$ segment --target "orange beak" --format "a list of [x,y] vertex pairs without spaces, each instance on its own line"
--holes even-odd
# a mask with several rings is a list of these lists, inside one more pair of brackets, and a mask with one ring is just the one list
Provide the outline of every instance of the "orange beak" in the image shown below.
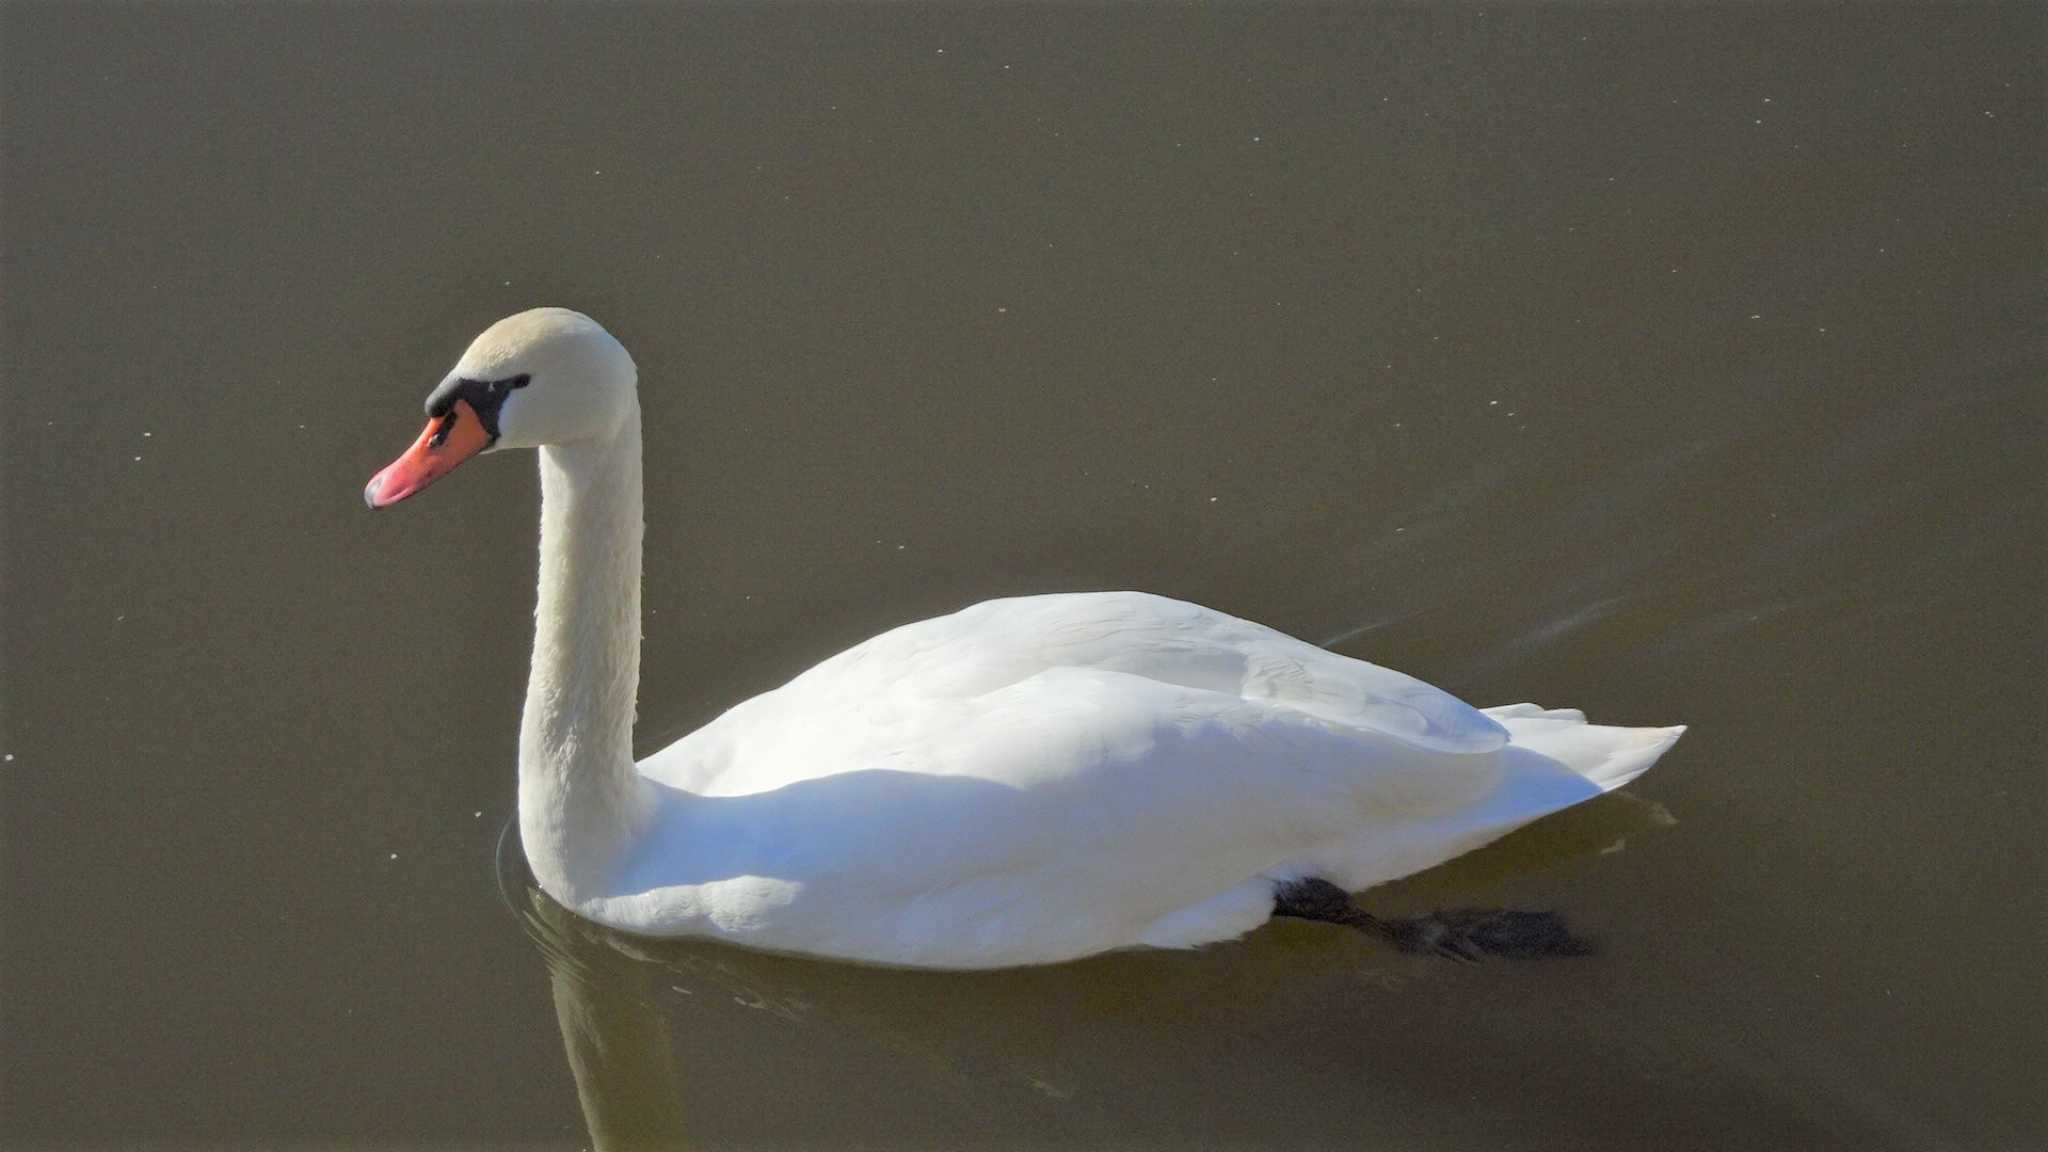
[[406,452],[371,478],[364,492],[365,503],[372,509],[387,507],[419,492],[464,461],[489,446],[493,439],[484,428],[477,414],[467,401],[458,398],[444,415],[430,420],[420,436]]

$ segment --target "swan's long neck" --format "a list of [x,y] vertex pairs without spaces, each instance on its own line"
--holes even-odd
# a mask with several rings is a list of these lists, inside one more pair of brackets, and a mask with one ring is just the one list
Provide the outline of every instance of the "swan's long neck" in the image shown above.
[[519,818],[524,848],[535,877],[547,893],[570,905],[597,893],[619,853],[634,841],[650,802],[634,766],[632,739],[640,648],[640,591],[643,521],[640,417],[636,405],[613,438],[540,449],[542,512],[535,641],[522,720],[519,760]]

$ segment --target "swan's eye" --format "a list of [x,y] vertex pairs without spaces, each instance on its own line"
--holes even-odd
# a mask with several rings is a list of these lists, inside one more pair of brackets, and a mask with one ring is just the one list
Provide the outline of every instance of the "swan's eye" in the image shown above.
[[431,447],[439,448],[444,445],[458,418],[458,413],[451,408],[439,417],[439,423],[429,441]]

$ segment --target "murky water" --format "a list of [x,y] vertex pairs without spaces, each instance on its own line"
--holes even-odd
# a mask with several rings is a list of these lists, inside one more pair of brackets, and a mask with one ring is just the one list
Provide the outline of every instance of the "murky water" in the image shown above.
[[[2043,38],[2038,8],[929,8],[97,7],[12,4],[0,11],[4,452],[0,1140],[10,1146],[641,1147],[2017,1148],[2046,1141],[2043,417]],[[1482,705],[1534,698],[1621,723],[1694,725],[1656,771],[1617,796],[1378,896],[1391,909],[1474,902],[1560,909],[1605,946],[1586,960],[1470,968],[1391,954],[1360,935],[1289,924],[1198,954],[1123,954],[1039,971],[930,976],[631,940],[570,920],[499,864],[530,622],[536,489],[524,458],[478,464],[394,516],[362,511],[360,483],[415,432],[418,399],[484,323],[540,302],[589,310],[637,354],[649,437],[645,750],[878,628],[996,594],[1131,585],[1204,602],[1417,674]]]

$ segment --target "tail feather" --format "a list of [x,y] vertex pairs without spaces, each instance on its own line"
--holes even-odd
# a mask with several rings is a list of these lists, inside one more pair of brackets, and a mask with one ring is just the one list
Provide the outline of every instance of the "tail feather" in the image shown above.
[[1510,745],[1522,747],[1561,763],[1606,792],[1630,782],[1654,764],[1687,731],[1684,725],[1658,728],[1626,728],[1587,724],[1583,713],[1573,709],[1544,710],[1532,704],[1517,704],[1482,710],[1510,731]]

